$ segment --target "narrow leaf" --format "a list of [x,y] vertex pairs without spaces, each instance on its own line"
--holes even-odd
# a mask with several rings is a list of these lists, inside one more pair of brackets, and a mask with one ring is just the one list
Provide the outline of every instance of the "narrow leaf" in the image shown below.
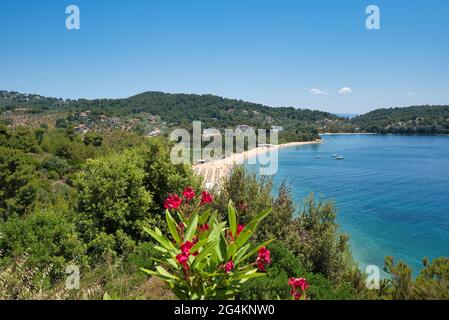
[[181,243],[181,239],[178,232],[175,221],[168,210],[166,210],[166,221],[169,229],[174,240],[179,244]]
[[185,232],[184,238],[184,242],[187,241],[191,241],[196,231],[198,223],[198,215],[196,212],[191,219],[187,228]]
[[233,236],[237,235],[236,234],[237,226],[236,217],[236,213],[235,209],[231,200],[230,200],[228,204],[228,216],[230,228],[231,231]]

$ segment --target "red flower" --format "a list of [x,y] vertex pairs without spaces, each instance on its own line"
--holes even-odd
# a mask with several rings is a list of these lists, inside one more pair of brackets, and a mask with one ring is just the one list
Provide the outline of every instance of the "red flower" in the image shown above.
[[310,286],[305,278],[290,278],[288,283],[291,287],[291,289],[290,293],[291,293],[295,300],[300,300],[300,299],[308,288]]
[[309,285],[306,279],[302,278],[290,278],[288,283],[292,288],[292,289],[296,290],[297,288],[301,288],[302,291],[308,289]]
[[199,226],[198,228],[199,232],[204,232],[209,230],[209,226],[206,222],[205,224]]
[[176,257],[177,261],[182,265],[185,271],[187,271],[189,269],[188,264],[188,256],[187,256],[183,254],[178,254]]
[[238,237],[241,232],[242,232],[245,227],[246,226],[242,225],[239,224],[237,228],[237,233],[236,231],[237,237]]
[[261,247],[258,252],[258,256],[256,260],[257,268],[258,266],[259,271],[265,272],[265,265],[267,264],[271,264],[271,262],[270,251],[265,247]]
[[226,273],[227,273],[231,272],[234,268],[234,264],[232,260],[228,260],[230,261],[226,263],[225,266]]
[[212,203],[213,199],[212,194],[211,196],[208,192],[204,191],[203,191],[201,195],[202,197],[202,199],[200,205],[203,205],[207,203]]
[[190,200],[194,198],[195,196],[195,192],[191,187],[187,187],[187,189],[186,187],[182,193],[182,195],[185,199]]
[[190,252],[191,248],[195,245],[192,242],[188,241],[184,243],[180,245],[180,247],[182,254],[188,257],[190,254]]
[[264,262],[268,264],[271,264],[271,261],[270,250],[266,249],[266,247],[263,247],[259,249],[258,254],[258,259],[259,259]]
[[178,195],[174,194],[175,195],[169,195],[169,197],[165,200],[164,204],[164,208],[167,209],[178,209],[182,203],[182,199],[180,199]]

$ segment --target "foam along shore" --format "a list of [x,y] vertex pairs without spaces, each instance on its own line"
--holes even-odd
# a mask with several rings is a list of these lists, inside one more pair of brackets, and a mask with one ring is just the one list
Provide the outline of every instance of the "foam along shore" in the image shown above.
[[231,170],[235,165],[242,164],[249,159],[259,155],[284,148],[322,143],[322,140],[317,140],[313,141],[301,142],[294,142],[277,145],[262,146],[236,154],[236,153],[222,159],[215,159],[204,163],[196,164],[192,166],[195,173],[203,177],[204,179],[205,187],[209,189],[219,186],[223,178],[227,176]]

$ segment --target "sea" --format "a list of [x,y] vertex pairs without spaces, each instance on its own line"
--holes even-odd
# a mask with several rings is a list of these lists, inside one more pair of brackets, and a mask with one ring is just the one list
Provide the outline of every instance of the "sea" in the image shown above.
[[[383,269],[385,256],[393,256],[396,261],[404,261],[412,268],[415,277],[422,267],[422,261],[425,256],[431,259],[442,256],[449,256],[449,136],[353,135],[322,135],[323,143],[279,149],[278,170],[274,177],[275,187],[284,181],[290,185],[298,207],[309,194],[314,193],[315,197],[334,201],[338,211],[338,221],[341,232],[349,233],[352,253],[361,270],[373,265]],[[341,155],[344,159],[336,160],[335,155]]]

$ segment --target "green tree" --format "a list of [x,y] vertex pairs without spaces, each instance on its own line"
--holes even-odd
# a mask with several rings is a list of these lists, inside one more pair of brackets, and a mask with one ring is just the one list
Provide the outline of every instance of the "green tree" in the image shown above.
[[149,213],[154,205],[151,193],[145,189],[144,184],[145,173],[142,167],[142,160],[132,151],[128,151],[121,154],[113,154],[93,160],[89,160],[83,168],[76,176],[74,180],[76,191],[75,209],[77,216],[77,224],[82,237],[87,244],[89,253],[96,259],[100,258],[103,253],[124,254],[131,252],[136,241],[143,239],[143,225],[151,224],[157,221]]
[[0,225],[0,233],[3,235],[0,238],[0,245],[6,258],[1,259],[0,264],[6,265],[14,258],[21,258],[26,257],[26,266],[29,268],[37,268],[43,271],[51,266],[51,272],[53,279],[64,273],[65,268],[68,263],[75,263],[80,266],[84,265],[84,250],[82,242],[77,237],[74,224],[70,223],[63,214],[53,212],[52,210],[34,212],[22,218],[15,217]]
[[347,269],[351,267],[348,263],[348,247],[349,235],[339,232],[339,227],[336,221],[336,209],[333,203],[321,201],[316,202],[312,193],[310,197],[305,200],[298,219],[295,223],[298,241],[292,243],[292,249],[301,259],[304,262],[307,269],[315,273],[319,273],[338,283]]
[[0,217],[5,219],[13,215],[23,215],[26,211],[33,203],[36,198],[37,193],[41,186],[39,179],[39,175],[36,169],[38,162],[32,157],[19,150],[4,147],[0,147]]

